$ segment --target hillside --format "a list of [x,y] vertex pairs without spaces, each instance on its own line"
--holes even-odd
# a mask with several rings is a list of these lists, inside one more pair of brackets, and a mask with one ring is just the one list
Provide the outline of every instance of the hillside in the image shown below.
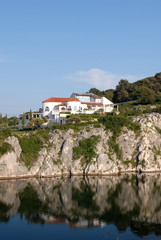
[[90,88],[89,92],[97,94],[97,95],[107,97],[107,98],[115,103],[138,100],[140,104],[147,104],[161,101],[161,73],[157,73],[154,77],[148,77],[138,81],[131,83],[128,82],[128,80],[121,79],[117,86],[116,85],[116,89],[110,89],[103,91],[101,91],[95,88]]

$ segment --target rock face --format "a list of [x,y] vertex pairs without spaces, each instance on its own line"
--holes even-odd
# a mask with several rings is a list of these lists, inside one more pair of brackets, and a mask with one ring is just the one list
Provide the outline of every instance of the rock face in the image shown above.
[[27,168],[23,163],[19,161],[21,152],[21,148],[19,144],[19,142],[17,138],[13,136],[14,137],[10,137],[5,140],[7,142],[13,146],[14,151],[10,152],[7,153],[3,155],[0,159],[0,177],[18,177],[24,175],[25,175],[28,173],[28,169]]
[[[116,141],[122,154],[121,159],[109,146],[109,140],[112,136],[112,132],[107,132],[103,127],[99,128],[95,128],[91,126],[86,127],[78,133],[76,133],[71,129],[66,132],[65,133],[59,130],[50,131],[49,145],[44,147],[40,150],[38,159],[30,169],[25,166],[21,160],[21,148],[18,139],[15,137],[10,137],[4,140],[13,146],[14,150],[3,155],[0,159],[0,178],[9,177],[21,177],[32,176],[47,177],[65,175],[108,175],[117,174],[123,172],[144,172],[161,171],[161,136],[160,132],[161,124],[161,115],[157,113],[153,113],[140,117],[135,117],[134,121],[140,124],[141,130],[140,135],[126,128],[123,128],[121,133]],[[80,141],[84,139],[90,138],[94,135],[100,137],[97,143],[96,156],[91,161],[87,163],[82,156],[79,159],[73,160],[73,147],[78,146]]]

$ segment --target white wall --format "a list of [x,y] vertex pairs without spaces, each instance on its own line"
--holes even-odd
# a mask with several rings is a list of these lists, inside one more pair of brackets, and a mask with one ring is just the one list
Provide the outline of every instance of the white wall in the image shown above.
[[[42,104],[43,112],[43,116],[49,116],[47,117],[52,118],[52,112],[55,106],[62,103],[63,102],[45,102],[43,103]],[[46,106],[47,107],[49,107],[49,111],[45,111]]]
[[111,101],[104,97],[101,98],[102,101],[101,101],[103,105],[109,104],[113,104]]
[[[68,101],[67,104],[67,110],[70,106],[71,108],[71,113],[74,113],[72,114],[77,113],[78,110],[79,112],[81,105],[81,103],[77,101]],[[76,110],[75,108],[76,106]]]

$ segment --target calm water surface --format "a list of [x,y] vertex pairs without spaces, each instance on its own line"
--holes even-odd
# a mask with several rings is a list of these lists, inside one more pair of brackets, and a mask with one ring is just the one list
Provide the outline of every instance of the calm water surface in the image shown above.
[[68,178],[36,179],[0,181],[0,233],[1,239],[61,239],[68,239],[72,240],[87,239],[107,239],[117,240],[130,239],[161,239],[161,174],[152,174],[150,175],[124,175],[112,177],[92,177],[86,178],[76,177]]

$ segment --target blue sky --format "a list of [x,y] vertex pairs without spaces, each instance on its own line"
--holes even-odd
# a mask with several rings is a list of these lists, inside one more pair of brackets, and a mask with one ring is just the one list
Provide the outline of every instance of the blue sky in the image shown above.
[[52,96],[63,97],[67,97],[73,92],[84,92],[93,87],[103,90],[111,88],[115,88],[121,78],[125,78],[130,81],[134,81],[147,76],[151,76],[158,72],[161,72],[161,33],[160,29],[161,23],[161,0],[0,0],[0,112],[9,116],[17,115],[26,111],[39,109],[42,105],[42,101]]

